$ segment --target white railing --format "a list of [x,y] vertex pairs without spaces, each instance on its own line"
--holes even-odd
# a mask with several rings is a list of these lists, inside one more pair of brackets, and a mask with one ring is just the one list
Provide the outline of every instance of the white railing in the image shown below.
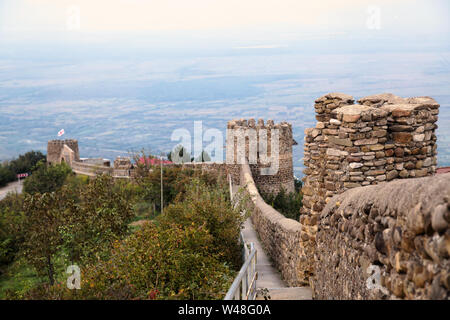
[[[249,244],[246,243],[241,231],[240,236],[240,241],[243,245],[243,259],[244,263],[235,279],[234,280],[224,299],[225,300],[254,300],[256,297],[256,287],[257,273],[256,268],[257,258],[256,249],[253,242]],[[230,194],[232,202],[233,200],[232,185],[230,175],[229,178]]]
[[253,243],[249,244],[250,249],[246,243],[244,243],[244,250],[246,257],[245,261],[239,272],[239,273],[233,282],[224,299],[225,300],[254,300],[256,296],[256,282],[257,278],[256,265],[256,250]]

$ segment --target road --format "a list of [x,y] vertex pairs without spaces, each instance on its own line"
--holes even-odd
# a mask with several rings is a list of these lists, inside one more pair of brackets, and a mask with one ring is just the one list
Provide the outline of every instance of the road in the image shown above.
[[23,185],[22,181],[21,180],[20,185],[18,181],[15,181],[10,183],[7,186],[0,188],[0,200],[1,200],[6,196],[8,192],[12,192],[15,191],[21,194]]

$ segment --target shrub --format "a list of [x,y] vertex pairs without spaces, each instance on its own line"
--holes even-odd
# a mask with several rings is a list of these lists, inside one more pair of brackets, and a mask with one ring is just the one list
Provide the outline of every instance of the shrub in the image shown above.
[[35,172],[31,176],[26,179],[23,184],[23,191],[30,194],[39,193],[52,192],[57,190],[61,188],[65,181],[67,176],[72,172],[70,167],[65,163],[47,166],[45,162],[42,161],[37,164]]
[[5,267],[9,265],[15,258],[23,242],[24,238],[23,224],[25,219],[22,206],[23,206],[23,196],[16,193],[9,193],[0,203],[0,276],[5,271]]
[[290,218],[295,220],[299,220],[300,214],[300,209],[302,206],[302,196],[303,196],[301,192],[295,192],[287,193],[284,189],[280,189],[282,190],[277,194],[270,194],[260,193],[265,202],[270,205],[284,215],[285,217]]
[[203,227],[194,226],[184,227],[174,224],[167,228],[162,228],[152,223],[148,223],[135,233],[121,243],[117,242],[110,259],[82,268],[81,279],[81,290],[68,290],[63,283],[52,286],[45,285],[30,291],[27,298],[32,299],[167,299],[222,299],[233,279],[233,273],[227,265],[221,262],[213,255],[205,253],[204,248],[212,245],[212,238],[208,231]]
[[229,197],[229,191],[225,182],[220,180],[215,188],[210,188],[203,182],[195,178],[189,185],[184,196],[180,196],[175,203],[166,208],[163,215],[158,217],[158,221],[163,224],[169,224],[175,222],[184,226],[195,225],[199,226],[204,225],[213,237],[213,245],[210,249],[212,254],[220,255],[222,260],[230,263],[234,268],[239,269],[241,262],[241,252],[238,243],[239,235],[242,224],[247,217],[241,214],[244,202],[242,201],[240,206],[232,208]]
[[6,162],[2,164],[0,162],[0,187],[4,186],[8,183],[15,180],[16,175],[15,174],[11,169],[7,162]]

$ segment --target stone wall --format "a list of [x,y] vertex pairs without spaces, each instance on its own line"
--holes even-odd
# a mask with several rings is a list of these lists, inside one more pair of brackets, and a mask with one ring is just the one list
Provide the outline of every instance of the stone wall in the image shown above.
[[[328,203],[320,216],[315,259],[316,270],[312,283],[315,299],[450,299],[450,173],[429,177],[393,181],[349,190],[332,198]],[[377,278],[378,269],[380,275],[378,283]]]
[[47,150],[47,162],[51,164],[56,164],[61,163],[62,158],[63,154],[63,150],[65,145],[69,147],[74,153],[73,160],[78,161],[80,160],[78,145],[78,141],[73,139],[69,139],[65,140],[54,140],[48,141]]
[[[283,122],[275,124],[272,120],[268,120],[266,124],[262,118],[256,122],[254,118],[248,120],[241,119],[229,121],[227,127],[226,156],[226,162],[234,183],[239,183],[240,167],[244,160],[249,162],[253,178],[260,191],[266,193],[278,193],[282,188],[288,192],[294,192],[294,179],[293,170],[292,147],[296,143],[293,139],[291,123]],[[273,163],[272,158],[276,156],[276,149],[272,150],[273,144],[274,130],[278,130],[279,137],[278,144],[278,168],[274,174],[268,174],[261,171],[270,167]],[[262,139],[266,139],[267,143],[267,148],[265,151],[261,146]],[[270,160],[266,161],[263,156],[267,156]]]
[[73,172],[77,174],[81,174],[91,176],[95,176],[101,174],[108,174],[112,175],[114,168],[96,164],[95,164],[78,161],[74,161],[71,165]]
[[317,123],[315,128],[305,129],[304,160],[305,166],[302,191],[304,195],[300,222],[308,235],[302,242],[302,247],[308,248],[305,269],[312,275],[314,271],[315,234],[317,230],[318,217],[327,203],[333,196],[349,189],[402,178],[421,177],[434,174],[436,170],[436,138],[435,131],[439,104],[430,97],[403,98],[388,94],[375,95],[361,98],[355,106],[353,97],[340,93],[330,93],[316,100],[315,107]]
[[300,223],[292,219],[288,219],[269,205],[265,203],[258,191],[252,176],[252,171],[248,164],[241,165],[241,186],[244,186],[251,198],[251,219],[265,250],[272,260],[275,266],[281,273],[283,280],[290,286],[302,286],[308,284],[299,266],[301,266],[304,253],[303,249],[299,245],[302,234]]

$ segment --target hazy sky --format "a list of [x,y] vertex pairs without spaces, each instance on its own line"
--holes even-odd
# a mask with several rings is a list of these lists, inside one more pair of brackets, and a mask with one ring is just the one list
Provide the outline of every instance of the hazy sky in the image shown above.
[[380,30],[395,32],[440,32],[449,33],[448,17],[450,6],[448,0],[317,0],[181,0],[6,0],[0,0],[0,29],[6,34],[10,33],[41,34],[66,30],[73,19],[77,19],[77,12],[79,12],[80,32],[116,32],[174,30],[200,30],[205,31],[239,29],[240,30],[266,28],[300,29],[304,31],[357,31],[362,28],[366,28],[371,15],[378,14],[373,8],[380,13]]

